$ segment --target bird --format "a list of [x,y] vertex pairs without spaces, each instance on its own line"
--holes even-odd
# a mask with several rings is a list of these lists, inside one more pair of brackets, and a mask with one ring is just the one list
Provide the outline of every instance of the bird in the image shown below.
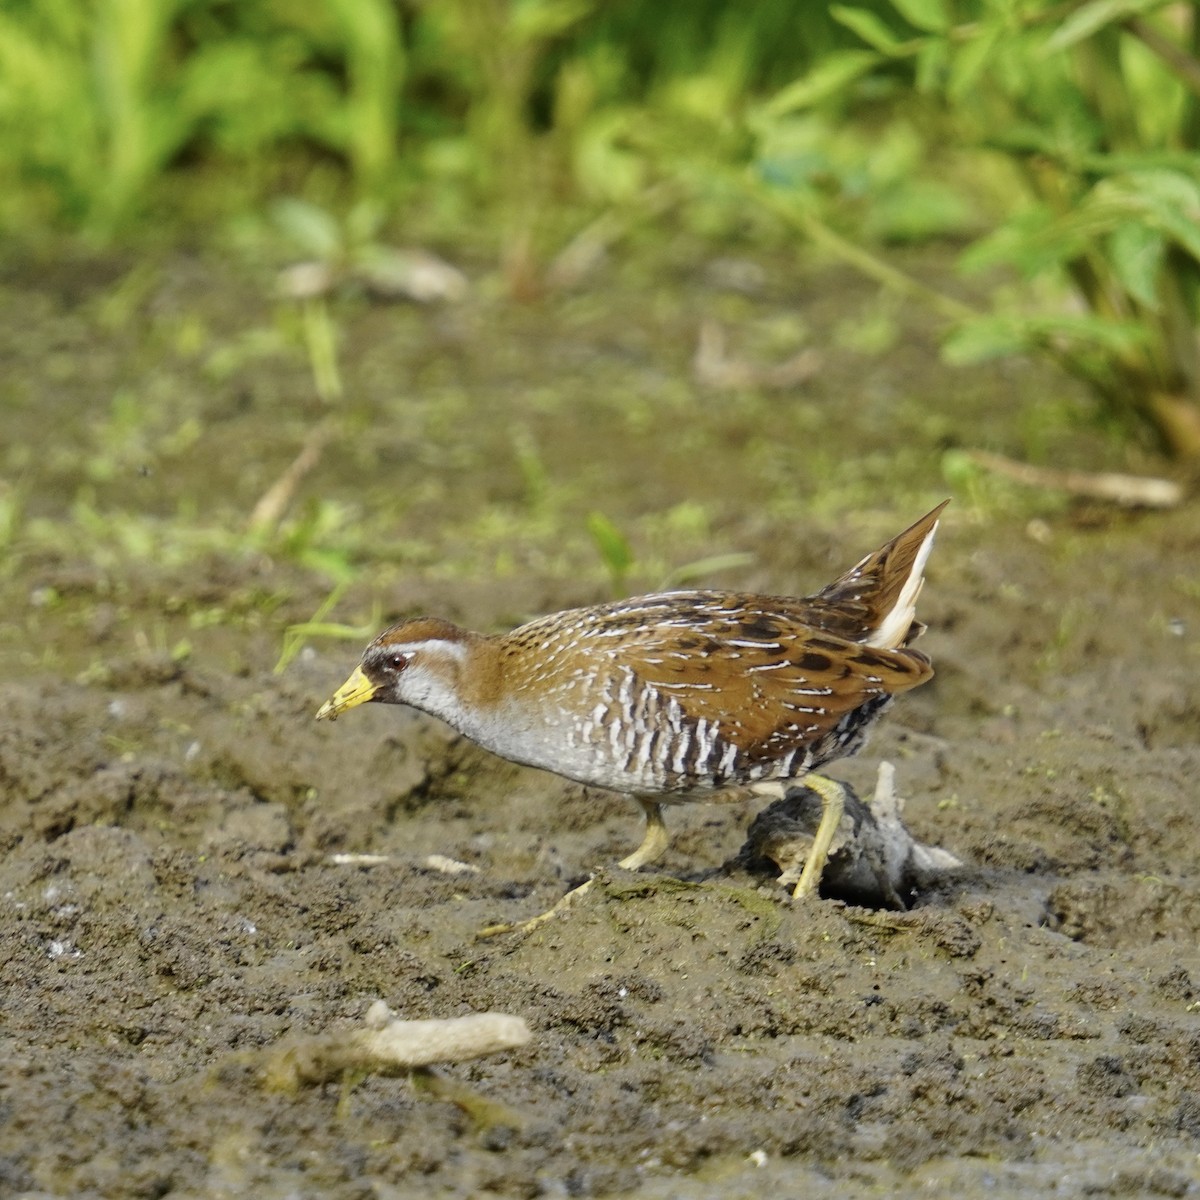
[[[417,616],[388,627],[369,644],[349,678],[315,714],[328,721],[369,701],[407,705],[436,716],[479,745],[505,759],[631,796],[646,814],[645,838],[618,866],[631,872],[658,860],[670,844],[662,806],[748,792],[780,796],[800,778],[820,795],[824,811],[793,895],[800,899],[816,892],[845,803],[845,785],[816,773],[818,766],[855,754],[895,696],[927,682],[934,673],[929,657],[910,645],[925,629],[914,610],[945,501],[821,590],[805,598],[712,590],[671,590],[551,613],[502,634],[475,633],[438,617]],[[547,912],[518,926],[496,925],[482,933],[535,928],[588,888],[589,879]]]

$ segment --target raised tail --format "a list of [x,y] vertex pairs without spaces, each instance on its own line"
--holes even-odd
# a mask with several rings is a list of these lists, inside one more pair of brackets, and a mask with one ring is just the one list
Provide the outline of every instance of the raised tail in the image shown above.
[[808,603],[818,624],[841,636],[874,647],[894,649],[908,644],[925,629],[915,618],[915,605],[923,584],[924,572],[942,511],[948,503],[948,499],[812,597]]

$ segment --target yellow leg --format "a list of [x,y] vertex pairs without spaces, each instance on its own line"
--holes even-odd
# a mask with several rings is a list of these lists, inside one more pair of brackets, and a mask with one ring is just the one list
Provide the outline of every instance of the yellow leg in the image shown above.
[[841,783],[813,773],[804,777],[803,783],[821,797],[823,808],[822,816],[802,873],[793,893],[794,898],[802,898],[817,892],[828,857],[831,844],[841,819],[844,807],[844,788]]
[[621,868],[633,871],[658,860],[669,846],[670,836],[663,818],[661,805],[651,799],[639,796],[635,798],[643,809],[646,819],[646,831],[642,842],[636,850],[618,863]]
[[[662,815],[661,805],[649,798],[635,797],[646,815],[646,831],[642,842],[636,850],[617,864],[620,868],[631,871],[658,860],[669,845],[670,837]],[[590,879],[568,892],[549,910],[523,922],[512,924],[498,924],[486,927],[477,933],[476,939],[485,939],[509,932],[529,932],[567,910],[577,897],[589,890],[593,881]]]

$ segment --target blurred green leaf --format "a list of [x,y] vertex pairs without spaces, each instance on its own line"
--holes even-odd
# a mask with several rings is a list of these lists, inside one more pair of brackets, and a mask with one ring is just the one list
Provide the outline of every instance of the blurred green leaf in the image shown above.
[[370,189],[380,185],[396,157],[398,100],[405,64],[398,20],[394,6],[386,0],[325,0],[325,4],[336,17],[342,37],[342,46],[347,66],[349,87],[346,102],[337,108],[345,117],[342,148],[351,159],[357,180],[363,188]]
[[574,140],[573,163],[577,178],[588,196],[601,198],[610,202],[628,202],[644,189],[647,167],[646,157],[632,149],[630,134],[640,121],[638,111],[620,106],[599,112],[581,124]]
[[852,8],[842,5],[831,5],[830,12],[834,19],[851,30],[876,50],[886,54],[893,50],[900,44],[900,40],[877,14],[866,9]]
[[384,226],[385,216],[385,209],[376,199],[364,198],[356,202],[346,215],[345,224],[347,238],[353,245],[364,246],[368,245],[378,238]]
[[1157,277],[1166,241],[1174,243],[1200,262],[1200,185],[1185,175],[1165,171],[1128,173],[1100,181],[1074,208],[1057,216],[1047,206],[1037,206],[1014,218],[975,243],[961,256],[960,265],[966,272],[1008,263],[1030,276],[1068,263],[1104,243],[1112,257],[1111,267],[1119,283],[1146,307],[1157,308]]
[[1103,180],[1093,189],[1083,210],[1085,215],[1092,215],[1105,231],[1126,220],[1137,219],[1169,238],[1194,259],[1200,262],[1200,184],[1195,179],[1175,171],[1158,170],[1127,173]]
[[1156,312],[1160,307],[1157,288],[1166,248],[1166,240],[1163,235],[1140,224],[1130,222],[1117,226],[1107,241],[1108,256],[1116,276],[1124,289],[1142,306]]
[[745,552],[731,552],[706,557],[681,565],[670,572],[662,584],[662,590],[674,589],[700,580],[704,580],[719,572],[743,568],[752,565],[755,560],[752,554]]
[[335,639],[360,641],[371,636],[378,627],[380,618],[380,608],[378,600],[374,602],[371,616],[363,626],[353,626],[327,621],[327,617],[340,601],[349,584],[350,579],[342,579],[335,586],[308,621],[289,625],[284,633],[280,656],[273,669],[275,674],[283,673],[300,652],[309,639],[322,637]]
[[947,43],[939,39],[930,39],[923,44],[917,56],[916,87],[919,93],[935,93],[942,85],[946,77],[949,54]]
[[1054,345],[1063,346],[1080,345],[1112,353],[1124,354],[1139,348],[1146,341],[1146,329],[1135,321],[1117,321],[1087,314],[1041,314],[1030,316],[986,316],[962,324],[943,342],[942,355],[944,360],[954,365],[970,364],[1013,353]]
[[559,36],[589,14],[593,7],[592,0],[514,0],[511,7],[512,30],[519,39],[525,41],[540,41]]
[[881,61],[881,56],[875,52],[863,50],[844,50],[827,55],[814,69],[776,93],[763,108],[768,117],[778,118],[819,103],[842,91],[849,83],[868,72]]
[[341,227],[334,217],[319,206],[295,197],[286,197],[279,200],[273,205],[272,214],[276,223],[283,233],[290,238],[300,252],[325,262],[333,261],[341,257],[344,252],[344,240]]
[[944,0],[892,0],[893,5],[911,25],[926,32],[936,33],[945,31],[949,26],[949,20]]
[[981,469],[971,457],[969,453],[958,449],[950,449],[943,453],[940,464],[943,479],[949,485],[957,489],[966,490],[980,475]]
[[587,517],[587,529],[595,544],[615,586],[619,588],[633,563],[633,556],[631,548],[626,538],[608,517],[598,511],[594,511]]
[[1109,25],[1120,23],[1133,16],[1164,7],[1163,0],[1092,0],[1071,13],[1045,42],[1040,51],[1043,56],[1057,54],[1075,45]]
[[989,26],[962,46],[954,56],[951,63],[947,83],[947,95],[955,100],[963,99],[977,84],[984,69],[993,57],[998,43],[1002,35],[1002,29],[998,26]]
[[1195,178],[1200,169],[1200,158],[1196,154],[1179,151],[1164,150],[1142,153],[1098,153],[1086,156],[1081,161],[1082,169],[1097,176],[1110,176],[1162,170],[1175,173],[1187,178]]
[[931,178],[906,176],[880,195],[871,207],[863,225],[872,236],[893,241],[921,241],[931,237],[963,233],[975,226],[978,219],[973,207],[958,189]]
[[1009,265],[1028,276],[1056,267],[1079,247],[1068,246],[1054,234],[1055,217],[1046,205],[1035,205],[971,244],[959,259],[959,268],[967,274],[1001,265]]
[[958,326],[943,342],[941,353],[943,360],[952,365],[969,365],[1019,352],[1027,348],[1027,341],[1018,325],[1008,318],[987,317]]

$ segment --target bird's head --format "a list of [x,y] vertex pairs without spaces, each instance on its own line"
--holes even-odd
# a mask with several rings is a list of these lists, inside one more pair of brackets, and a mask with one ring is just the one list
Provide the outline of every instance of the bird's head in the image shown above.
[[335,719],[342,713],[369,701],[411,705],[441,716],[458,701],[460,690],[460,681],[470,648],[471,635],[451,623],[433,618],[417,618],[400,623],[384,631],[366,648],[358,665],[347,680],[317,712],[316,719]]

